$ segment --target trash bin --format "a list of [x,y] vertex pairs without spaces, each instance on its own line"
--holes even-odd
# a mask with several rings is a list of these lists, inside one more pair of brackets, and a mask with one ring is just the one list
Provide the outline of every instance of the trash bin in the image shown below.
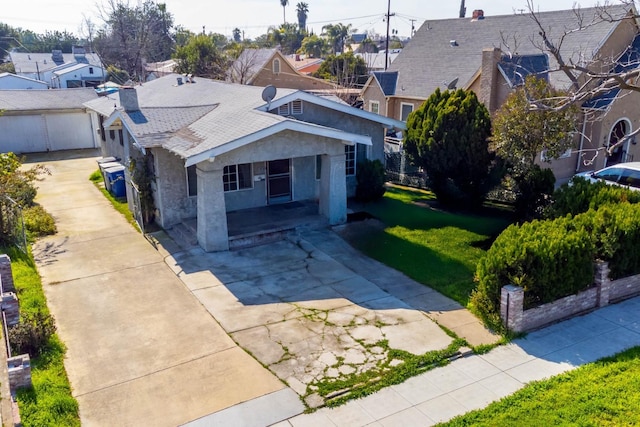
[[105,184],[105,188],[107,191],[111,191],[111,187],[105,170],[114,167],[120,167],[123,165],[115,161],[111,161],[113,162],[109,162],[99,163],[99,167]]
[[126,197],[125,175],[124,174],[125,168],[122,164],[118,166],[114,166],[107,168],[104,170],[106,178],[105,183],[110,188],[108,188],[111,193],[114,197]]

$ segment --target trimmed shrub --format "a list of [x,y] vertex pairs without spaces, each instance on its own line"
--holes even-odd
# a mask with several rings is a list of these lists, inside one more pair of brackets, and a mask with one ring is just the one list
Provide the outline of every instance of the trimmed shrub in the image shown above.
[[513,176],[517,186],[516,194],[515,209],[517,217],[524,220],[538,219],[542,217],[545,209],[550,203],[552,194],[554,193],[555,177],[551,169],[547,168],[541,168],[537,165],[534,165],[521,174],[517,174]]
[[367,202],[380,199],[385,194],[385,172],[384,165],[378,160],[370,160],[366,159],[358,163],[356,177],[357,181],[356,194],[356,199],[360,201]]
[[35,238],[55,234],[57,230],[54,218],[39,205],[35,205],[23,210],[23,215],[26,228],[30,238]]
[[549,221],[534,221],[510,226],[499,235],[485,256],[478,264],[475,277],[478,286],[471,296],[471,303],[480,316],[490,325],[494,327],[500,324],[500,293],[503,286],[513,284],[525,289],[525,308],[531,308],[576,293],[589,287],[593,282],[593,266],[594,242],[588,230],[574,227],[571,218],[567,217]]
[[32,356],[38,356],[43,352],[51,337],[56,331],[56,329],[53,316],[38,309],[38,312],[23,314],[18,324],[10,328],[8,332],[9,341],[11,345],[13,353],[18,354],[28,353]]
[[548,209],[546,213],[546,218],[555,218],[564,216],[568,214],[574,216],[578,214],[586,212],[590,209],[597,209],[601,206],[614,203],[640,203],[640,191],[634,191],[626,188],[613,185],[609,185],[602,181],[593,182],[581,177],[574,177],[570,184],[564,184],[553,193],[553,203]]

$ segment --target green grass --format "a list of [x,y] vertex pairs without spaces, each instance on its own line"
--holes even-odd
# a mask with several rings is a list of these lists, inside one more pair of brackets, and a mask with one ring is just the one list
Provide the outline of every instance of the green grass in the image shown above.
[[90,175],[89,180],[93,182],[94,184],[103,194],[110,202],[117,211],[122,214],[131,225],[133,225],[136,230],[140,231],[132,212],[129,209],[128,204],[126,198],[117,198],[112,195],[104,186],[103,178],[100,170],[96,170]]
[[426,204],[435,202],[433,194],[426,191],[394,186],[390,186],[381,201],[366,205],[365,210],[380,220],[386,225],[385,229],[378,232],[369,233],[352,241],[353,245],[367,255],[403,272],[413,279],[430,287],[466,306],[471,292],[475,286],[473,279],[477,263],[493,240],[510,222],[506,213],[497,209],[486,209],[476,214],[446,211],[432,208]]
[[471,412],[439,425],[455,427],[462,426],[615,426],[625,426],[640,425],[640,351],[640,347],[635,347],[616,355],[581,367],[548,380],[534,382],[512,395],[490,405],[484,409]]
[[[17,400],[23,425],[27,427],[32,426],[80,426],[78,405],[71,393],[71,389],[63,363],[65,350],[64,344],[60,341],[57,335],[53,335],[40,356],[31,359],[33,389],[19,390],[17,394]],[[45,313],[49,313],[40,278],[31,255],[27,255],[10,248],[0,248],[0,253],[7,253],[11,259],[14,281],[20,304],[21,314],[34,313],[40,310]]]

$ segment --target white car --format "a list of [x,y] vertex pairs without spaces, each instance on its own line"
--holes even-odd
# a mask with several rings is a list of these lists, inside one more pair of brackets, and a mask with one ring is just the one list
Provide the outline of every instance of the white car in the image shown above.
[[626,162],[607,167],[597,171],[583,172],[575,175],[586,179],[592,182],[604,181],[608,184],[623,186],[633,190],[640,191],[640,162]]

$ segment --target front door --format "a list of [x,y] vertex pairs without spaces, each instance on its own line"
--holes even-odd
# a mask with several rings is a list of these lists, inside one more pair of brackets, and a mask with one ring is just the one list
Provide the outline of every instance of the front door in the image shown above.
[[290,168],[291,164],[290,159],[282,159],[278,160],[267,162],[267,192],[268,204],[272,204],[283,203],[291,201],[291,173]]

